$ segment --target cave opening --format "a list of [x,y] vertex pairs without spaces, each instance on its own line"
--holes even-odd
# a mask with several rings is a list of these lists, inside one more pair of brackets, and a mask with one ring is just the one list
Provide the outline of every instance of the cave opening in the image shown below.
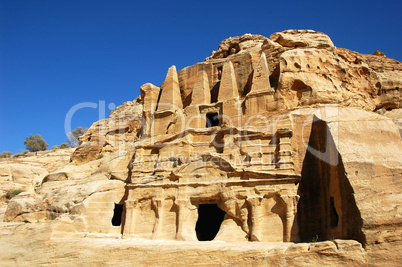
[[217,234],[224,219],[226,213],[222,210],[215,204],[200,204],[198,210],[198,218],[195,229],[196,231],[197,237],[199,241],[210,241],[214,239]]
[[116,204],[115,202],[114,213],[113,217],[111,221],[113,226],[120,226],[122,222],[123,206],[123,204]]
[[219,117],[218,113],[210,113],[206,114],[206,128],[214,127],[215,126],[219,126]]

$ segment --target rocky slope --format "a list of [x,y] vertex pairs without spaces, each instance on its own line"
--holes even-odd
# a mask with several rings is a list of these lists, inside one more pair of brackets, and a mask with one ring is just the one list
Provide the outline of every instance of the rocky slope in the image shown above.
[[[204,61],[178,71],[173,66],[160,88],[149,83],[141,86],[141,96],[116,108],[107,119],[94,123],[81,139],[84,143],[75,150],[59,150],[0,161],[1,186],[2,194],[19,188],[25,192],[2,204],[4,215],[1,234],[2,244],[12,244],[3,248],[0,259],[7,264],[91,264],[127,264],[126,254],[134,257],[141,266],[156,262],[155,257],[141,256],[157,253],[164,259],[157,264],[213,265],[218,264],[301,266],[322,265],[397,265],[402,261],[401,252],[402,196],[402,168],[401,113],[402,63],[377,52],[373,55],[365,55],[335,46],[327,35],[309,30],[290,30],[266,36],[247,34],[226,39]],[[142,239],[120,239],[128,230],[129,204],[133,195],[145,200],[154,193],[153,189],[142,191],[128,188],[144,187],[149,185],[170,187],[182,178],[189,184],[192,176],[232,178],[239,174],[255,177],[294,177],[296,186],[294,216],[278,205],[281,199],[291,196],[288,189],[259,197],[270,210],[260,221],[274,221],[271,232],[263,229],[259,233],[251,213],[255,208],[249,195],[231,196],[220,184],[218,206],[227,213],[219,235],[225,241],[241,241],[235,235],[250,235],[243,240],[264,240],[280,231],[279,239],[296,243],[240,243],[159,241],[146,241]],[[153,239],[172,239],[166,235],[156,235],[161,214],[169,214],[164,223],[172,223],[174,231],[182,227],[174,223],[179,217],[183,198],[167,206],[159,196],[141,205],[141,231],[151,231]],[[225,112],[234,122],[221,121],[212,152],[193,142],[208,137],[213,131],[198,129],[200,124],[181,125],[180,119],[200,111],[204,115],[210,112]],[[200,172],[182,157],[161,157],[171,151],[178,155],[194,154],[203,149],[203,157],[218,158],[229,164],[230,169],[208,164],[207,172]],[[267,154],[261,150],[249,152],[246,146],[234,142],[250,131],[261,140],[268,138],[277,149]],[[254,159],[271,153],[276,167],[252,165]],[[162,104],[170,101],[178,108],[173,111],[165,108]],[[155,157],[152,166],[137,165]],[[180,237],[186,239],[192,235],[190,227]],[[20,248],[26,235],[33,240]],[[198,207],[198,203],[188,209],[190,215]],[[261,189],[256,185],[253,194],[259,196]],[[233,160],[237,155],[242,158],[241,164]],[[32,250],[48,257],[32,255]],[[268,119],[268,124],[255,115]],[[235,133],[227,138],[226,131]],[[285,190],[290,195],[280,196]],[[201,182],[191,185],[196,188]]]

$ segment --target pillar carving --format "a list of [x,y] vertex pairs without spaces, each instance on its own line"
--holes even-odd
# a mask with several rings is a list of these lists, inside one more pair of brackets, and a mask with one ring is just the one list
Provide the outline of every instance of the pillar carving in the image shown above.
[[261,241],[261,222],[262,214],[261,205],[262,197],[250,197],[252,198],[247,198],[247,204],[249,208],[250,218],[251,218],[251,222],[249,226],[250,231],[249,233],[251,242],[252,241]]
[[192,209],[195,208],[191,203],[189,199],[178,199],[174,202],[177,207],[177,225],[176,240],[185,241],[196,241],[197,239],[194,233],[190,233],[186,227],[186,226],[191,225],[191,222],[187,220],[191,214],[190,214]]
[[164,207],[164,199],[152,199],[152,206],[155,212],[156,218],[154,227],[153,232],[153,236],[152,234],[153,239],[158,239],[162,237],[163,233],[163,227]]
[[125,203],[125,213],[126,215],[125,222],[123,230],[123,238],[129,238],[134,236],[135,232],[136,218],[136,214],[138,207],[138,201],[132,201],[126,200]]
[[285,203],[286,209],[286,213],[284,225],[284,234],[283,241],[286,242],[290,242],[291,238],[291,232],[296,214],[297,212],[297,204],[300,197],[297,195],[293,195],[295,196],[281,196],[282,201]]

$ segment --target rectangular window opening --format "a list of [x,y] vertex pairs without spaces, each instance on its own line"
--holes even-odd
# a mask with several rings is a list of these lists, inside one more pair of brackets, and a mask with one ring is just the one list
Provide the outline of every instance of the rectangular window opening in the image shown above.
[[218,113],[208,113],[210,114],[206,114],[206,128],[214,127],[215,126],[219,126],[220,122],[219,121],[219,117]]

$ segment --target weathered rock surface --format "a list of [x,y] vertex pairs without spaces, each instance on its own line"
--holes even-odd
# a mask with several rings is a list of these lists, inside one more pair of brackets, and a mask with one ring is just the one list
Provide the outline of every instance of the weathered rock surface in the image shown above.
[[27,153],[27,154],[23,156],[17,154],[10,158],[0,160],[0,196],[10,191],[14,190],[33,191],[36,186],[40,185],[43,179],[48,173],[66,165],[70,162],[70,155],[74,149],[58,149],[60,150],[44,151]]
[[231,37],[222,41],[217,51],[213,51],[210,57],[206,58],[206,61],[223,58],[251,49],[261,49],[262,44],[268,44],[272,46],[280,47],[281,46],[276,44],[266,37],[259,35],[245,34],[239,37]]
[[142,111],[143,109],[141,96],[131,102],[126,102],[119,106],[111,112],[109,118],[96,122],[79,138],[82,143],[74,152],[71,157],[71,161],[75,164],[81,164],[98,159],[100,155],[104,156],[119,150],[126,150],[131,144],[137,140],[141,130],[142,122]]
[[25,154],[16,154],[9,158],[4,159],[0,159],[0,164],[6,163],[5,164],[13,163],[24,164],[39,167],[51,172],[59,168],[64,166],[70,162],[70,158],[71,154],[74,150],[74,148],[65,148],[67,149],[62,149],[43,151],[33,152],[29,152]]
[[378,113],[388,117],[392,119],[395,124],[396,124],[399,129],[400,134],[402,137],[402,109],[398,108],[400,109],[393,109],[388,111],[383,109],[379,110]]
[[330,239],[335,236],[345,238],[353,238],[368,246],[384,242],[384,240],[398,240],[401,234],[402,214],[400,203],[402,203],[402,195],[399,190],[401,186],[402,168],[400,159],[402,155],[402,145],[398,129],[391,119],[377,114],[361,110],[336,106],[325,106],[318,110],[302,109],[297,110],[298,117],[302,114],[314,115],[306,156],[303,161],[302,171],[302,177],[299,189],[300,200],[298,209],[299,227],[302,240],[309,240],[315,236],[326,239]]
[[[402,64],[380,53],[365,55],[335,46],[327,35],[309,30],[289,30],[266,37],[248,34],[226,39],[205,61],[178,71],[172,65],[161,87],[146,84],[141,87],[141,96],[116,108],[107,119],[94,123],[81,139],[82,143],[72,154],[70,163],[64,159],[55,164],[2,161],[0,169],[5,185],[11,180],[10,172],[16,173],[12,179],[30,189],[10,200],[4,215],[3,235],[12,233],[12,237],[1,237],[16,249],[23,233],[35,236],[34,241],[1,257],[6,262],[49,264],[48,259],[34,257],[26,250],[47,254],[58,263],[126,264],[127,260],[136,259],[136,264],[185,265],[293,265],[297,266],[326,265],[397,265],[402,261],[401,252],[402,198],[402,143],[400,134],[402,73]],[[147,255],[158,252],[158,260]],[[12,224],[16,222],[29,222],[34,224]]]
[[286,31],[275,33],[271,35],[269,39],[279,44],[284,47],[309,47],[316,48],[335,47],[331,39],[326,34],[318,32],[311,30],[286,30]]
[[78,166],[70,164],[62,168],[43,177],[40,185],[36,187],[34,192],[27,193],[23,193],[13,198],[10,202],[4,216],[4,221],[29,222],[42,222],[57,219],[64,223],[62,225],[71,225],[75,229],[80,232],[119,233],[121,227],[114,227],[111,223],[113,216],[114,203],[120,203],[124,194],[124,182],[116,179],[112,174],[110,166],[114,164],[119,157],[118,152],[97,160]]
[[226,266],[230,265],[247,266],[342,266],[361,266],[369,263],[366,257],[366,253],[358,242],[354,241],[340,240],[329,241],[318,243],[295,244],[291,243],[261,243],[257,242],[241,243],[172,241],[156,241],[128,239],[124,240],[111,238],[93,237],[69,239],[50,238],[51,229],[47,224],[25,225],[6,225],[1,226],[0,243],[0,253],[3,266],[28,265],[72,265],[111,266],[122,265],[133,266]]
[[8,163],[4,164],[0,164],[0,175],[1,179],[0,184],[0,188],[3,192],[7,191],[20,189],[25,190],[33,190],[35,184],[40,184],[44,176],[48,174],[47,170],[43,168],[20,163]]

